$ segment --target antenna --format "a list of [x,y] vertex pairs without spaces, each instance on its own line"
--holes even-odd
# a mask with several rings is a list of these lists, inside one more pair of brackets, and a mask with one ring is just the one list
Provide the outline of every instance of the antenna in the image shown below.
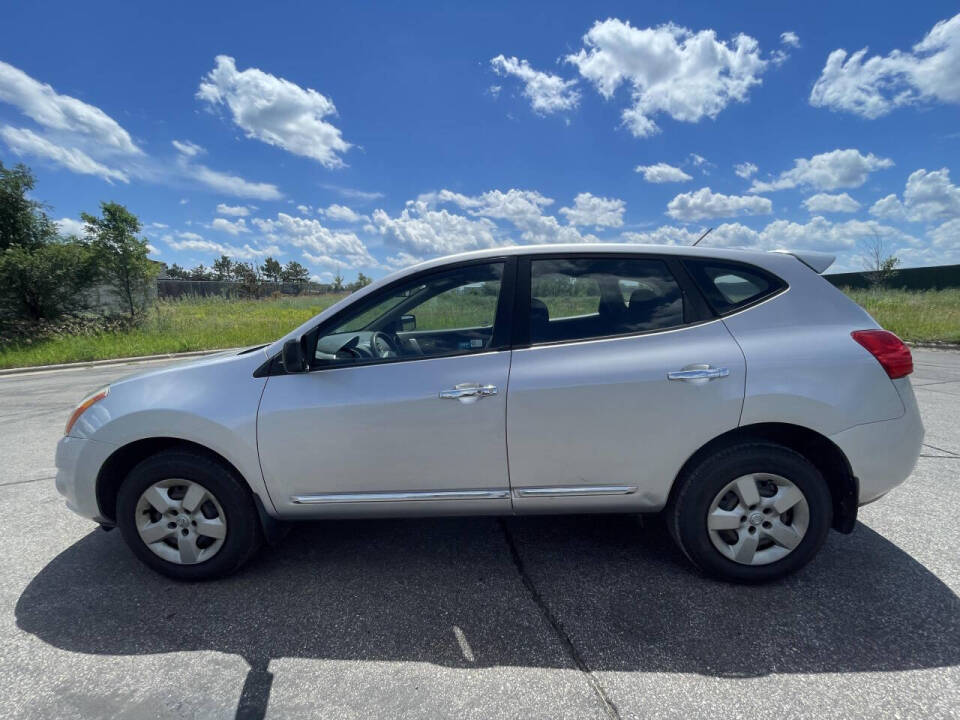
[[711,227],[705,231],[693,244],[693,247],[697,246],[700,242],[702,240],[711,232],[715,228]]

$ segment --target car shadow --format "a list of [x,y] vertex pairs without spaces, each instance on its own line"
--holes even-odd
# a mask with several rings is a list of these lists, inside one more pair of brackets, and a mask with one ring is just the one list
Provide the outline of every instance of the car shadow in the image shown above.
[[861,523],[850,537],[833,533],[817,559],[802,571],[778,583],[750,588],[710,580],[692,571],[655,520],[644,527],[628,516],[568,516],[561,517],[338,521],[297,525],[279,548],[265,550],[234,577],[211,583],[175,583],[144,568],[126,550],[118,533],[92,532],[52,560],[28,585],[16,604],[17,626],[59,649],[92,654],[143,654],[208,649],[243,656],[251,666],[237,715],[262,717],[270,692],[269,660],[282,657],[429,662],[455,667],[524,666],[571,668],[578,662],[595,671],[676,672],[731,677],[784,673],[895,671],[960,664],[960,599],[933,574],[893,544]]

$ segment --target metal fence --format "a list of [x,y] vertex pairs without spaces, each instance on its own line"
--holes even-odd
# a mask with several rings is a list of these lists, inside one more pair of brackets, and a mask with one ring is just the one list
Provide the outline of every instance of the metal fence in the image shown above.
[[312,282],[297,283],[293,282],[262,282],[257,285],[255,293],[251,293],[241,282],[235,281],[207,280],[189,280],[166,278],[160,278],[156,281],[157,297],[163,299],[193,296],[206,297],[210,296],[243,297],[254,295],[261,297],[268,297],[275,293],[286,295],[311,295],[322,294],[333,291],[327,286]]
[[[960,264],[952,265],[900,269],[896,271],[890,280],[885,283],[886,287],[897,289],[922,290],[956,288],[960,287]],[[872,286],[867,272],[854,272],[824,275],[824,277],[837,287],[867,288]]]

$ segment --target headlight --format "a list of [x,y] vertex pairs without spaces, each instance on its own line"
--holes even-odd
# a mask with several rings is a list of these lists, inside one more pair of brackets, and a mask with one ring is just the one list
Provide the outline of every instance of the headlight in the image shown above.
[[107,397],[109,393],[109,386],[106,386],[82,400],[73,412],[66,424],[64,434],[68,435],[77,421],[86,410],[96,403]]

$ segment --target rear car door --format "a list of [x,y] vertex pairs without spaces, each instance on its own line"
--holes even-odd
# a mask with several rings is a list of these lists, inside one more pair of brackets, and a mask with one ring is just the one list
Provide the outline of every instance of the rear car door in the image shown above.
[[745,364],[742,352],[722,322],[713,315],[679,262],[669,257],[632,255],[585,254],[524,257],[519,265],[515,344],[510,379],[507,426],[511,484],[516,512],[655,510],[664,506],[672,483],[683,463],[703,444],[738,425],[744,394]]
[[505,405],[510,362],[509,342],[514,260],[497,259],[466,263],[399,281],[344,310],[304,339],[312,361],[309,372],[271,376],[264,391],[258,417],[258,446],[264,477],[274,504],[287,515],[332,515],[500,513],[511,511],[505,440]]

